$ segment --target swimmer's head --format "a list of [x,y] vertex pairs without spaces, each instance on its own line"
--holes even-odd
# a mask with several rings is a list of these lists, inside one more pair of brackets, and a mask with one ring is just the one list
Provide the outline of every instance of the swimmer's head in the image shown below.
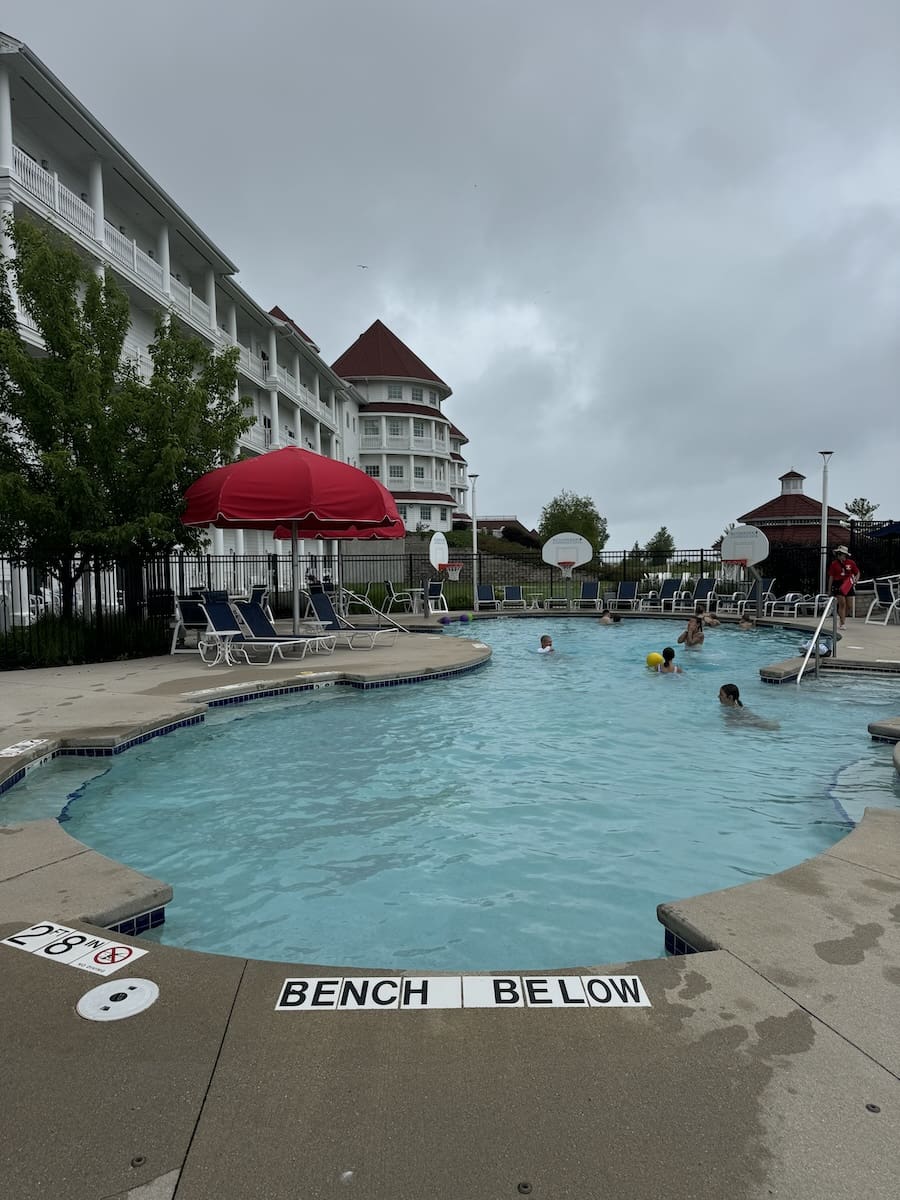
[[721,685],[718,696],[720,704],[732,707],[742,707],[738,686],[732,683]]
[[540,645],[542,649],[552,647],[552,637],[546,634],[541,636],[540,641]]

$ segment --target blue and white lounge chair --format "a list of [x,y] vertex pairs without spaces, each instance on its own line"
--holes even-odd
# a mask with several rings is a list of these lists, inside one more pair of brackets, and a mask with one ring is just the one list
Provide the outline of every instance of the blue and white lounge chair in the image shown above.
[[320,630],[313,634],[288,635],[279,633],[273,622],[272,616],[267,604],[263,603],[262,598],[265,594],[264,588],[259,600],[234,600],[234,606],[239,618],[246,625],[246,630],[252,638],[285,644],[304,640],[307,644],[306,650],[318,653],[331,653],[335,646],[333,635]]
[[637,581],[621,581],[618,585],[615,598],[608,603],[611,610],[625,609],[636,610],[639,604],[638,585]]
[[439,580],[435,581],[428,581],[425,593],[425,610],[428,615],[439,611],[448,612],[448,607],[446,599],[443,595],[443,581]]
[[757,610],[761,587],[763,606],[776,599],[771,590],[775,581],[774,577],[768,577],[761,581],[754,579],[748,592],[735,591],[729,596],[719,595],[717,610],[717,614],[735,614],[740,616],[747,610]]
[[191,653],[196,653],[199,647],[185,645],[181,647],[177,645],[179,638],[189,630],[196,631],[198,642],[208,624],[207,619],[199,598],[195,597],[177,597],[175,601],[175,622],[170,650],[170,654]]
[[687,612],[692,613],[696,611],[696,606],[698,602],[709,605],[710,600],[714,593],[715,580],[709,576],[698,579],[691,592],[682,591],[673,604],[672,612]]
[[671,610],[681,588],[681,578],[670,578],[664,580],[658,592],[652,592],[640,601],[641,611],[654,612],[663,612]]
[[500,606],[500,602],[496,597],[493,585],[487,584],[479,584],[477,588],[477,607],[480,609],[492,609],[497,610]]
[[893,619],[900,621],[900,584],[889,578],[874,579],[875,596],[866,614],[865,623],[879,624],[886,625]]
[[339,616],[334,608],[329,596],[323,592],[312,592],[310,596],[310,605],[314,611],[319,628],[322,633],[340,640],[343,644],[352,649],[366,648],[373,649],[377,644],[386,645],[393,645],[400,630],[394,627],[387,629],[369,629],[355,626],[348,620]]
[[526,603],[523,594],[523,590],[521,585],[505,585],[502,603],[503,609],[511,608],[526,609]]
[[207,630],[201,635],[197,646],[205,665],[213,666],[222,663],[236,666],[240,657],[248,664],[252,664],[251,652],[269,653],[265,665],[271,665],[276,653],[284,660],[286,650],[297,652],[302,659],[310,648],[329,652],[334,649],[335,637],[298,637],[275,635],[258,637],[242,629],[231,607],[226,601],[210,599],[208,594],[201,603],[208,622]]
[[574,606],[576,609],[587,608],[595,610],[599,610],[601,604],[601,600],[599,594],[599,581],[582,581],[580,587],[580,592],[578,597],[574,601]]

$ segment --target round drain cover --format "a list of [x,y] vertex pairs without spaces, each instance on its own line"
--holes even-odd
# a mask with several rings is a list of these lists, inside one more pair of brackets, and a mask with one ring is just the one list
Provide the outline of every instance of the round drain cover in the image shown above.
[[159,996],[159,988],[153,981],[135,978],[133,979],[120,979],[114,982],[106,982],[92,989],[83,995],[77,1005],[77,1014],[86,1019],[96,1021],[113,1021],[133,1016],[149,1008]]

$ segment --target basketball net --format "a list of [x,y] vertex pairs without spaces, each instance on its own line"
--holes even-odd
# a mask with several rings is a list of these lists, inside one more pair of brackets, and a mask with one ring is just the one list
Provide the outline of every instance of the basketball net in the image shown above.
[[560,561],[557,565],[561,570],[563,579],[571,579],[575,563],[573,559],[572,561]]

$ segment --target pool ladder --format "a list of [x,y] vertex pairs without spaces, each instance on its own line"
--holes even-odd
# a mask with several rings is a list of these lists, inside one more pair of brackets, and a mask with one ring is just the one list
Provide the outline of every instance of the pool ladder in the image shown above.
[[831,657],[837,657],[837,644],[838,638],[836,625],[837,621],[836,598],[832,595],[827,601],[808,647],[796,681],[799,686],[805,670],[813,653],[815,657],[815,673],[818,678],[820,663],[819,640],[821,631],[827,617],[832,615],[832,630]]

